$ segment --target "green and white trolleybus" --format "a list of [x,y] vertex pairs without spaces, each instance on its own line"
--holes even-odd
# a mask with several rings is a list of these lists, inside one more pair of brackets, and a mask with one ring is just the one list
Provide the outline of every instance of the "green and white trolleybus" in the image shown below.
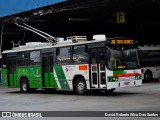
[[65,40],[60,37],[56,44],[45,43],[35,42],[27,43],[23,46],[15,47],[11,50],[3,51],[2,56],[2,83],[4,87],[10,87],[19,88],[23,93],[27,93],[33,89],[37,89],[42,88],[42,89],[71,90],[75,91],[75,93],[81,95],[86,94],[87,90],[101,90],[109,92],[113,92],[116,88],[120,87],[131,86],[138,86],[142,85],[141,72],[138,57],[138,41],[134,39],[125,38],[121,37],[110,38],[106,38],[105,35],[95,35],[92,40],[88,41],[85,36],[75,36],[69,37]]

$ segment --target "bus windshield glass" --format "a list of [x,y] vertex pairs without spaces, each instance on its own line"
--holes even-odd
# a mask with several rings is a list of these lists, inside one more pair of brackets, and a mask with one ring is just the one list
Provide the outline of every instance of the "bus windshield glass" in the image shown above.
[[107,64],[109,69],[134,69],[139,68],[138,53],[137,49],[135,48],[119,47],[110,47],[108,48],[109,52],[105,52],[110,55],[107,56],[109,57],[108,60]]

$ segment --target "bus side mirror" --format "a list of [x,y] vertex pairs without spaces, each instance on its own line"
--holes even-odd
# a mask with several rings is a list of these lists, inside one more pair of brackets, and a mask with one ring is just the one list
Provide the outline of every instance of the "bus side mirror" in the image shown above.
[[142,49],[138,48],[138,58],[140,58],[141,50]]
[[138,51],[141,51],[140,47],[139,49],[138,47]]
[[110,54],[108,49],[107,51],[106,49],[106,59],[109,60],[110,55],[108,54]]

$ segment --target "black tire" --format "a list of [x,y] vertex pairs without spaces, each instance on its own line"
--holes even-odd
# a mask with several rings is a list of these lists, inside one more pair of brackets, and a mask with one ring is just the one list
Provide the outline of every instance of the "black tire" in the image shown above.
[[87,88],[85,80],[82,78],[78,78],[75,83],[74,85],[75,89],[75,93],[79,95],[85,95],[87,92]]
[[29,83],[27,79],[26,78],[22,78],[21,84],[21,88],[20,89],[22,93],[26,93],[30,92]]
[[36,92],[36,88],[31,88],[30,87],[29,92]]
[[146,71],[144,75],[144,82],[151,82],[153,78],[152,75],[153,74],[149,71]]
[[114,92],[116,88],[111,88],[113,89],[106,90],[104,91],[108,94],[110,94]]
[[56,93],[56,89],[52,88],[45,88],[45,92],[48,93]]

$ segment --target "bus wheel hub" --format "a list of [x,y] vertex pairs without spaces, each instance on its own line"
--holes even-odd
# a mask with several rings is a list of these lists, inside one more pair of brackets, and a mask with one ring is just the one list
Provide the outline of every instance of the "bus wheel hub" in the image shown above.
[[84,83],[80,82],[78,85],[78,90],[80,91],[84,91],[84,85],[85,87]]

